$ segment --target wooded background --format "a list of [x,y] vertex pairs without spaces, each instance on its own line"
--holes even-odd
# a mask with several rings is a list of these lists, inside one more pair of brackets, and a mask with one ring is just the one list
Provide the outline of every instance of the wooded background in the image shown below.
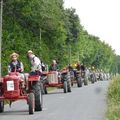
[[29,71],[29,65],[27,57],[27,51],[32,49],[37,56],[41,58],[41,60],[47,64],[51,63],[52,59],[56,59],[59,63],[61,68],[69,64],[77,62],[78,60],[85,64],[88,68],[93,64],[96,68],[105,70],[107,72],[115,72],[113,73],[120,72],[120,56],[117,56],[114,51],[109,45],[104,42],[100,41],[99,37],[91,35],[85,30],[84,26],[81,25],[79,16],[76,13],[74,8],[65,9],[63,0],[4,0],[3,11],[3,30],[2,53],[2,73],[3,75],[7,73],[7,66],[10,61],[9,55],[13,52],[17,52],[20,56],[19,60],[20,59],[23,63],[25,67],[25,71]]

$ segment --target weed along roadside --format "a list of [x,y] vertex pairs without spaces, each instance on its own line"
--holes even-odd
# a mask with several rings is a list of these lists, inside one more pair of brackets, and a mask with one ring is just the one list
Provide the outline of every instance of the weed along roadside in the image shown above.
[[53,87],[49,87],[48,90],[48,92],[52,92],[56,90],[57,89]]
[[108,91],[108,102],[107,100],[108,104],[108,108],[106,114],[106,119],[104,120],[120,120],[120,75],[114,78],[113,79],[110,84]]

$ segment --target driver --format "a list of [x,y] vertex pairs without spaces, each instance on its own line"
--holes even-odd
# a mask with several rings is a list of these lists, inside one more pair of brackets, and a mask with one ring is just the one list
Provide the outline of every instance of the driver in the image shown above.
[[41,75],[42,71],[42,67],[41,60],[36,56],[35,55],[33,52],[34,51],[29,50],[27,53],[29,59],[31,63],[31,72],[33,72],[33,73]]
[[10,55],[11,61],[8,66],[8,73],[15,72],[21,73],[20,74],[21,80],[23,81],[22,84],[22,88],[25,88],[25,76],[23,72],[24,72],[24,68],[23,63],[18,60],[19,56],[18,54],[14,52],[15,53],[13,53]]
[[53,60],[51,65],[49,69],[49,71],[58,71],[59,70],[58,65],[56,60]]
[[23,63],[18,60],[19,56],[18,54],[14,52],[15,53],[13,53],[10,55],[11,61],[8,66],[8,73],[13,72],[17,72],[22,73],[24,70]]

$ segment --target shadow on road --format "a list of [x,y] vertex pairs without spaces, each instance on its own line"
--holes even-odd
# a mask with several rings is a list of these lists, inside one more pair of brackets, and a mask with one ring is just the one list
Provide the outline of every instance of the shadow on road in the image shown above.
[[60,94],[67,94],[61,91],[53,91],[55,92],[50,92],[47,94],[45,95],[49,95]]
[[[5,115],[8,116],[21,115],[29,115],[29,114],[28,110],[13,110],[9,111],[5,111],[2,113],[0,113],[0,116],[4,115],[3,116]],[[15,119],[17,120],[17,118]]]

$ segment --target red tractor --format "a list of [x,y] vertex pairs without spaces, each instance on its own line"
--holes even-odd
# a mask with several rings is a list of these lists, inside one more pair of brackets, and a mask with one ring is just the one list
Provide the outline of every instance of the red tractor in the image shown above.
[[[29,114],[34,114],[34,111],[42,111],[42,106],[43,102],[41,90],[40,85],[40,76],[36,74],[31,74],[31,72],[28,76],[28,78],[26,82],[23,80],[21,78],[20,73],[15,72],[11,72],[0,80],[0,112],[4,112],[4,102],[5,100],[9,100],[10,102],[10,104],[15,101],[23,99],[24,100],[26,100],[29,107]],[[25,87],[23,87],[23,82],[24,82],[26,83],[24,83]],[[26,88],[27,86],[27,90]]]
[[43,75],[48,77],[46,79],[44,83],[43,81],[43,90],[46,95],[48,93],[47,89],[48,87],[52,87],[63,88],[64,93],[71,92],[71,81],[69,73],[70,72],[66,69],[65,69],[60,72],[55,71],[51,71],[47,73],[46,73]]

